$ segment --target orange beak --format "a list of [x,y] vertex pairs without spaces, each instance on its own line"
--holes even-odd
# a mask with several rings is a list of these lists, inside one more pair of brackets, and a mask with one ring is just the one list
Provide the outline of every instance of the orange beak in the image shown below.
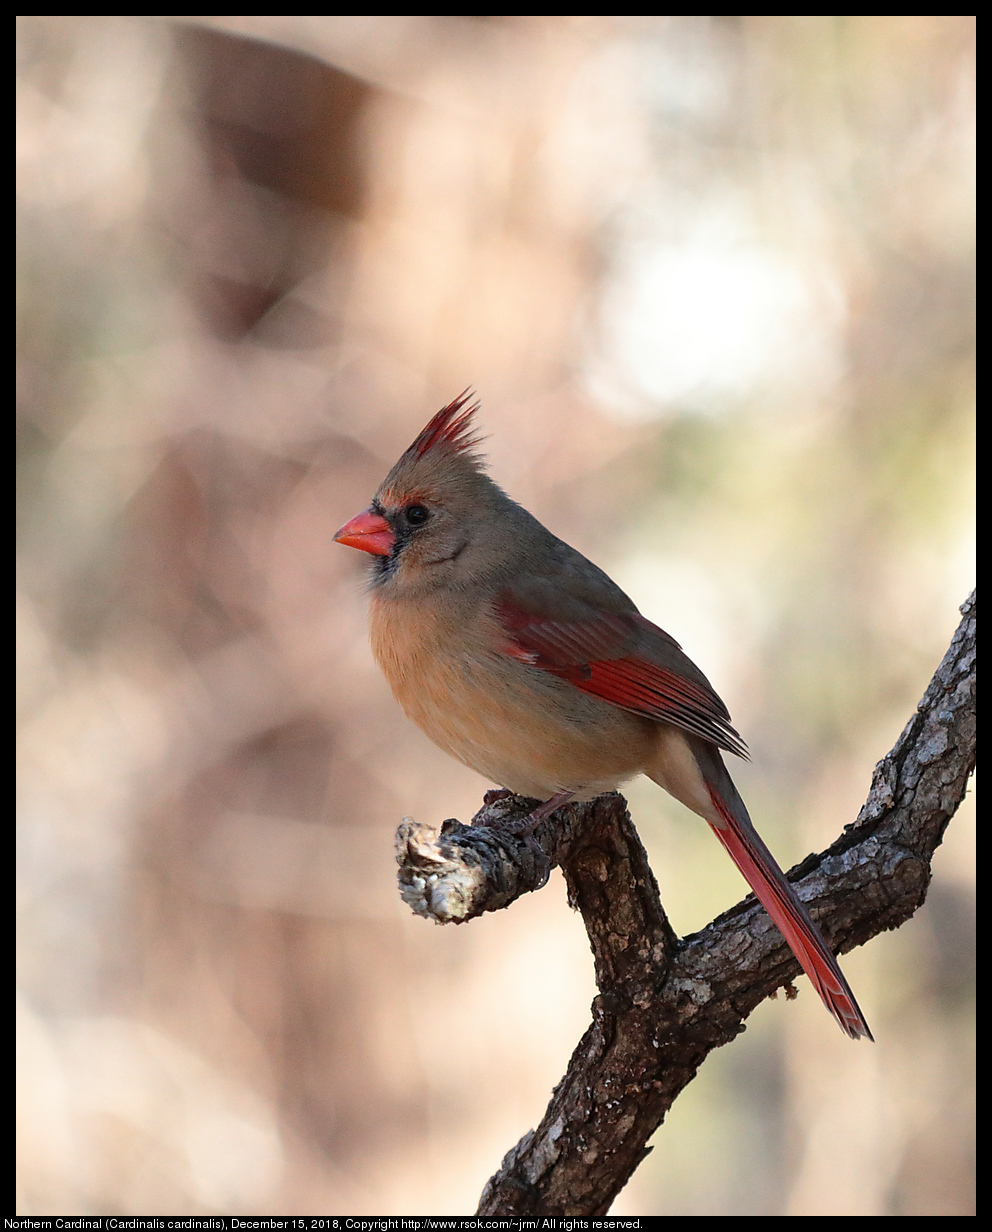
[[354,517],[339,530],[334,537],[334,541],[376,555],[390,555],[395,542],[395,537],[386,520],[381,516],[368,509]]

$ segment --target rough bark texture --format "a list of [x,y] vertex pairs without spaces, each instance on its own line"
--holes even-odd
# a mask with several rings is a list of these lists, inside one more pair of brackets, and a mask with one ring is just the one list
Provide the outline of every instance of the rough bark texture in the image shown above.
[[[564,873],[571,903],[581,911],[592,947],[599,994],[592,1003],[593,1020],[580,1042],[540,1124],[510,1150],[482,1193],[479,1215],[603,1215],[650,1148],[645,1145],[709,1052],[736,1037],[755,1005],[800,974],[800,967],[762,907],[751,895],[701,931],[680,941],[667,921],[647,858],[620,794],[610,793],[587,804],[563,806],[534,832],[538,844]],[[840,954],[907,920],[923,904],[931,875],[931,858],[962,798],[975,760],[975,660],[976,600],[974,592],[962,608],[963,619],[921,702],[890,753],[877,764],[866,804],[829,849],[810,856],[787,874],[830,943]],[[525,816],[535,802],[491,791],[471,827],[447,820],[439,832],[406,820],[396,834],[401,894],[414,911],[442,923],[460,923],[509,903],[543,883],[544,862],[525,840],[497,827]]]

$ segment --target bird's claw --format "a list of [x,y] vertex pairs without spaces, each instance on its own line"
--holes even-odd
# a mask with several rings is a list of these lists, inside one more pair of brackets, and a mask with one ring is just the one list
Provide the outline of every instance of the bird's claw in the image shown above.
[[534,854],[536,863],[540,874],[540,879],[533,889],[537,890],[543,888],[549,880],[551,869],[551,863],[547,854],[537,841],[531,829],[523,835],[525,846]]

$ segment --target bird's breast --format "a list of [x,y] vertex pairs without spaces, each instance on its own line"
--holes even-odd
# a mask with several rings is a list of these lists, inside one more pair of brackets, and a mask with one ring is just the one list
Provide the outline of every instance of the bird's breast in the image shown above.
[[468,611],[441,603],[431,608],[374,596],[370,614],[372,652],[404,711],[437,745],[490,780],[523,795],[545,798],[564,789],[588,799],[636,775],[650,761],[656,740],[656,725],[585,693],[557,677],[526,664],[507,653],[506,638],[492,613],[485,608]]

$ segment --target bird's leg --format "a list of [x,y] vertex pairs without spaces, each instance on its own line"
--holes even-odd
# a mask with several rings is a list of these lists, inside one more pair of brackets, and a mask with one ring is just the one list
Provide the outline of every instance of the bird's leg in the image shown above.
[[520,831],[528,836],[532,835],[538,823],[545,820],[562,805],[568,802],[574,795],[574,791],[561,791],[556,794],[532,811],[527,818],[523,819],[522,826],[526,826],[526,829]]
[[[574,791],[561,791],[537,807],[525,817],[517,819],[504,819],[488,821],[484,824],[493,825],[510,833],[526,837],[532,836],[537,825],[548,818],[555,810],[574,796]],[[490,789],[485,792],[483,801],[485,806],[513,797],[516,793],[508,789]]]
[[[522,837],[530,838],[539,823],[547,819],[555,810],[573,797],[574,791],[561,791],[531,811],[533,812],[522,818],[514,819],[507,818],[485,823]],[[500,800],[508,798],[516,794],[511,791],[503,789],[496,789],[485,792],[484,803],[488,805]]]

